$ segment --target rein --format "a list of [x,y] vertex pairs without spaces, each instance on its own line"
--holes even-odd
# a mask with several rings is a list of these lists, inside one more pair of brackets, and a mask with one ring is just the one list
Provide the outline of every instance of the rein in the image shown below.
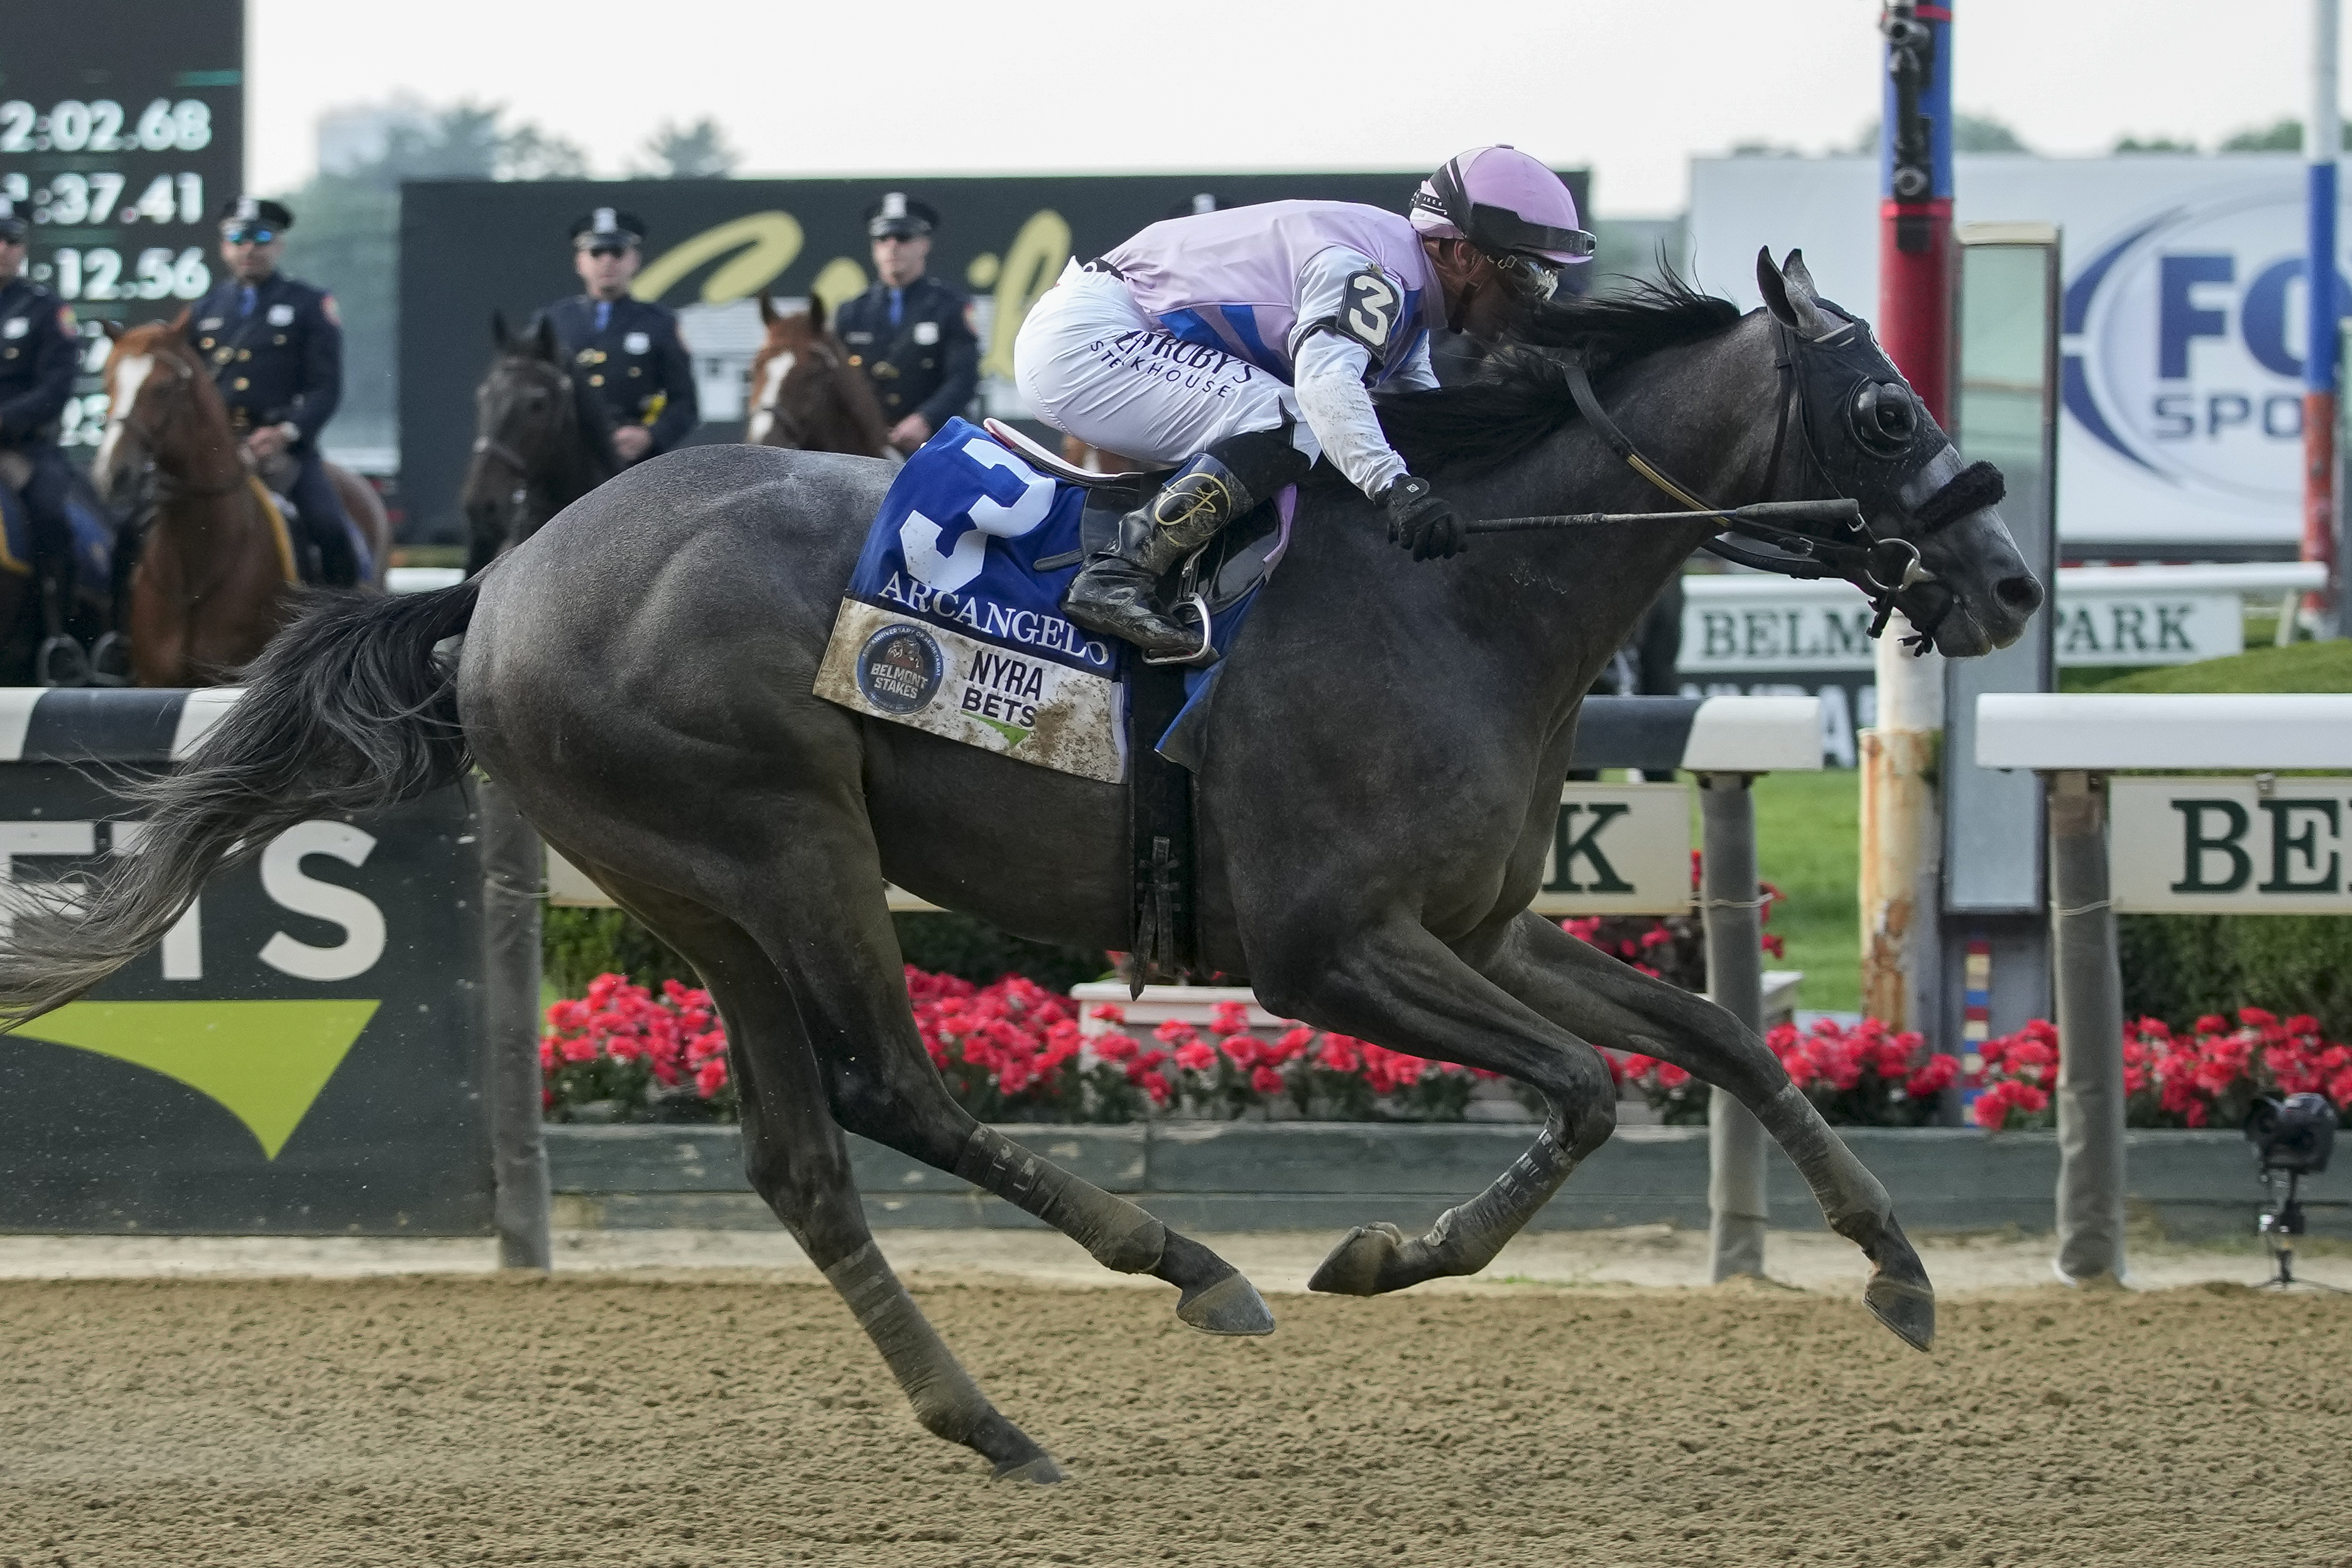
[[[1618,458],[1686,510],[1682,513],[1564,514],[1482,521],[1467,525],[1472,533],[1679,519],[1694,513],[1719,521],[1721,530],[1772,547],[1768,554],[1711,537],[1700,547],[1741,565],[1801,580],[1834,578],[1851,583],[1865,595],[1875,613],[1868,635],[1881,637],[1902,593],[1938,582],[1910,539],[1874,534],[1864,517],[1859,500],[1842,495],[1832,500],[1756,503],[1730,510],[1711,505],[1647,460],[1600,403],[1581,352],[1563,360],[1569,388],[1580,414]],[[1780,382],[1773,449],[1765,481],[1767,494],[1776,487],[1785,454],[1791,408],[1797,413],[1801,439],[1817,469],[1828,477],[1802,405],[1796,363],[1804,342],[1776,320],[1777,367]],[[1930,531],[2000,498],[1998,471],[1982,463],[1963,470],[1918,508],[1919,520]],[[1933,632],[1958,601],[1947,591],[1945,603],[1902,641],[1922,658],[1933,645]]]

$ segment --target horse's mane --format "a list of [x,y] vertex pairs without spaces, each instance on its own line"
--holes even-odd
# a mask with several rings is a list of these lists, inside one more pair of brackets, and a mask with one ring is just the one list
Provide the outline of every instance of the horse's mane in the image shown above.
[[1562,361],[1567,352],[1580,353],[1594,379],[1654,353],[1717,336],[1742,318],[1737,305],[1702,293],[1668,269],[1658,282],[1643,281],[1607,296],[1578,296],[1532,304],[1480,363],[1474,379],[1460,384],[1382,397],[1375,405],[1390,441],[1416,472],[1490,468],[1525,450],[1578,415]]

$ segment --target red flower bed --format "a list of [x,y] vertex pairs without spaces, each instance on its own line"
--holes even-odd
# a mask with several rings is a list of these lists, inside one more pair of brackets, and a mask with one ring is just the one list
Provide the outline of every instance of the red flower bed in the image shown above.
[[[1786,1023],[1767,1031],[1766,1042],[1794,1082],[1832,1122],[1853,1125],[1921,1126],[1933,1121],[1940,1093],[1958,1077],[1958,1059],[1928,1052],[1921,1035],[1894,1032],[1874,1018],[1849,1026],[1822,1018],[1804,1031]],[[1669,1124],[1704,1121],[1709,1090],[1678,1066],[1646,1057],[1607,1054],[1619,1084],[1633,1086]]]
[[547,1010],[547,1027],[540,1045],[543,1108],[551,1119],[563,1121],[733,1121],[738,1106],[726,1057],[727,1040],[708,993],[667,980],[658,997],[619,974],[604,973],[593,979],[584,998],[556,1002]]
[[[1497,1076],[1424,1059],[1356,1038],[1293,1024],[1270,1041],[1250,1033],[1245,1006],[1227,1001],[1216,1005],[1208,1034],[1179,1020],[1163,1020],[1153,1032],[1155,1049],[1121,1032],[1097,1035],[1089,1045],[1093,1054],[1125,1064],[1156,1107],[1178,1105],[1207,1118],[1231,1121],[1255,1112],[1277,1112],[1309,1121],[1461,1120],[1476,1081]],[[1123,1025],[1125,1009],[1108,1003],[1092,1010],[1096,1019]]]
[[[2258,1006],[2239,1009],[2235,1021],[2208,1014],[2181,1030],[2146,1016],[2126,1026],[2123,1045],[2127,1124],[2139,1127],[2238,1127],[2256,1098],[2308,1091],[2324,1094],[2341,1115],[2352,1107],[2352,1047],[2325,1038],[2315,1019],[2303,1014],[2284,1019]],[[1970,1113],[1979,1125],[1997,1130],[2051,1126],[2056,1117],[2051,1098],[2057,1082],[2058,1038],[2053,1025],[2036,1019],[2017,1034],[1987,1043]]]

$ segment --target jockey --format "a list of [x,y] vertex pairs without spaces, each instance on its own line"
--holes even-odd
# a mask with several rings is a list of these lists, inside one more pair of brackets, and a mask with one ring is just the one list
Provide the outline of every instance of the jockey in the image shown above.
[[1154,605],[1156,583],[1173,565],[1323,458],[1388,513],[1392,538],[1423,560],[1454,554],[1463,541],[1454,513],[1389,446],[1370,399],[1373,387],[1433,387],[1428,336],[1443,326],[1492,341],[1530,300],[1551,296],[1561,267],[1587,262],[1595,247],[1563,183],[1537,159],[1505,145],[1463,153],[1420,184],[1409,218],[1356,203],[1284,201],[1171,219],[1151,226],[1097,260],[1071,265],[1023,321],[1014,345],[1015,382],[1039,418],[1084,442],[1151,464],[1182,464],[1157,498],[1124,518],[1113,543],[1088,559],[1065,599],[1071,620],[1167,658],[1200,645]]

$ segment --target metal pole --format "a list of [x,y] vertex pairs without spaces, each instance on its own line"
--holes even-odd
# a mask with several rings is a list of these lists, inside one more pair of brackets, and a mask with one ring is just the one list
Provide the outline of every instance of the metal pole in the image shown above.
[[[1862,959],[1864,1009],[1891,1026],[1938,1036],[1942,972],[1939,945],[1941,826],[1933,786],[1941,727],[1942,659],[1913,659],[1898,644],[1907,627],[1899,616],[1875,649],[1877,718],[1862,738]],[[1939,423],[1952,424],[1953,321],[1958,262],[1952,225],[1952,5],[1895,3],[1887,5],[1880,25],[1887,44],[1883,131],[1879,325],[1885,350]]]
[[2305,130],[2307,170],[2307,331],[2305,362],[2305,506],[2301,558],[2327,565],[2327,587],[2312,596],[2321,638],[2337,636],[2340,571],[2336,558],[2333,509],[2334,448],[2338,378],[2338,310],[2336,255],[2338,201],[2338,162],[2342,133],[2338,100],[2338,0],[2312,0],[2311,104]]
[[[1761,1035],[1760,902],[1750,775],[1737,773],[1701,773],[1698,778],[1703,825],[1702,904],[1710,997],[1749,1030]],[[1767,1132],[1750,1110],[1719,1089],[1709,1100],[1709,1184],[1711,1280],[1764,1274],[1767,1198]]]
[[2053,948],[2061,1059],[2056,1100],[2061,1163],[2056,1195],[2057,1270],[2068,1281],[2125,1277],[2125,1098],[2122,1037],[2124,1024],[2116,922],[2111,900],[2104,778],[2082,772],[2060,772],[2048,776]]
[[1950,414],[1953,302],[1957,261],[1952,227],[1953,184],[1951,110],[1953,4],[1888,4],[1881,26],[1886,38],[1886,85],[1883,101],[1882,226],[1878,329],[1885,350],[1939,422]]
[[541,910],[543,852],[541,840],[503,788],[485,777],[476,780],[477,821],[482,836],[487,1045],[490,1068],[494,1212],[501,1268],[548,1270],[551,1266],[550,1178],[542,1128],[541,1078],[538,1054],[541,945]]

